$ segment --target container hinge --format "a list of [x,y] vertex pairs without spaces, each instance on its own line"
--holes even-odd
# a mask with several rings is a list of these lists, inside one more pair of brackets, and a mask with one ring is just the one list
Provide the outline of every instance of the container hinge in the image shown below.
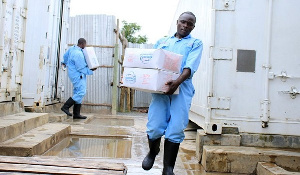
[[23,42],[19,42],[18,45],[18,49],[22,51],[24,51],[25,43]]
[[264,64],[263,63],[262,68],[266,69],[268,69],[266,68],[271,69],[271,65]]
[[273,72],[269,72],[269,79],[274,80],[272,79],[279,78],[280,78],[282,82],[286,82],[288,78],[295,78],[299,79],[300,77],[297,77],[288,75],[286,71],[282,71],[281,74],[276,74]]
[[279,94],[289,94],[292,99],[295,99],[297,96],[298,94],[299,96],[300,92],[298,91],[296,87],[292,86],[290,90],[288,91],[279,91]]
[[20,75],[16,75],[15,80],[16,83],[18,84],[22,84],[22,76]]
[[211,56],[214,60],[230,60],[230,62],[233,58],[233,49],[231,48],[220,48],[212,47]]
[[213,2],[213,6],[215,10],[220,11],[234,11],[235,9],[236,0],[214,0]]
[[27,16],[27,10],[22,8],[21,7],[20,13],[23,18],[26,18]]
[[227,97],[208,97],[208,103],[210,108],[213,109],[229,110],[230,110],[231,98]]

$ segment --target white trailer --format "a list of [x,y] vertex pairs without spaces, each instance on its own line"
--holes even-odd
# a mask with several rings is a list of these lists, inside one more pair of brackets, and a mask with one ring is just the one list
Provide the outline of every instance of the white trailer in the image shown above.
[[201,63],[198,71],[193,78],[196,91],[192,104],[189,118],[200,126],[209,134],[221,134],[223,126],[239,127],[239,132],[269,134],[300,135],[300,52],[300,19],[300,0],[180,0],[169,34],[174,34],[176,30],[176,20],[183,11],[192,11],[197,16],[197,24],[191,36],[202,39],[204,47]]

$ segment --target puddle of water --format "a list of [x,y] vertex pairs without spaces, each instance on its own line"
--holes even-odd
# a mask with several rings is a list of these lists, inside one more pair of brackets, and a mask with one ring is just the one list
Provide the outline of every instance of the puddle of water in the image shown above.
[[132,143],[131,139],[113,139],[91,138],[84,138],[72,137],[68,137],[42,155],[44,156],[48,156],[69,157],[90,157],[113,158],[130,158],[131,156],[131,151]]
[[126,119],[110,118],[96,118],[92,120],[87,124],[90,124],[104,126],[134,126],[134,120],[132,119]]

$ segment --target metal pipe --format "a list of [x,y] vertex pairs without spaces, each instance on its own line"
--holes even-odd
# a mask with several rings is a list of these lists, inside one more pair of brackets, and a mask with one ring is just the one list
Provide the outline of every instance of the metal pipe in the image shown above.
[[4,57],[3,55],[4,51],[4,36],[5,38],[4,33],[4,19],[6,8],[6,3],[7,2],[4,1],[0,2],[0,13],[1,11],[0,16],[0,34],[3,36],[0,36],[0,79],[1,81],[2,69],[2,61]]
[[266,62],[264,66],[263,66],[265,70],[264,85],[264,95],[262,105],[262,110],[263,112],[261,117],[262,125],[263,128],[268,127],[268,123],[270,118],[269,105],[270,104],[269,97],[269,71],[271,67],[270,64],[270,60],[271,44],[272,26],[272,20],[273,0],[269,0],[268,9],[267,25],[266,30],[267,39],[266,44]]
[[[208,98],[213,96],[213,78],[214,66],[213,68],[214,61],[212,57],[212,51],[215,45],[215,30],[216,20],[215,16],[216,14],[216,10],[214,9],[212,9],[211,14],[211,28],[210,45],[209,61],[208,65],[209,63],[209,73],[208,77],[209,77],[208,85],[209,89],[208,92],[208,96],[207,100],[209,100],[210,99]],[[207,124],[211,122],[212,115],[212,111],[209,105],[208,108],[208,115],[209,116],[205,117],[205,123]]]

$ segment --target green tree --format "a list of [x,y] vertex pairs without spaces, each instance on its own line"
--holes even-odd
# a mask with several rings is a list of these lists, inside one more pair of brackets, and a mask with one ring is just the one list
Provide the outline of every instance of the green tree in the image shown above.
[[142,35],[135,36],[136,32],[140,31],[141,30],[141,26],[137,25],[139,24],[133,23],[127,23],[126,21],[122,21],[123,24],[122,33],[125,32],[125,38],[129,41],[127,42],[142,44],[146,43],[148,39],[146,36],[147,35],[140,36]]

